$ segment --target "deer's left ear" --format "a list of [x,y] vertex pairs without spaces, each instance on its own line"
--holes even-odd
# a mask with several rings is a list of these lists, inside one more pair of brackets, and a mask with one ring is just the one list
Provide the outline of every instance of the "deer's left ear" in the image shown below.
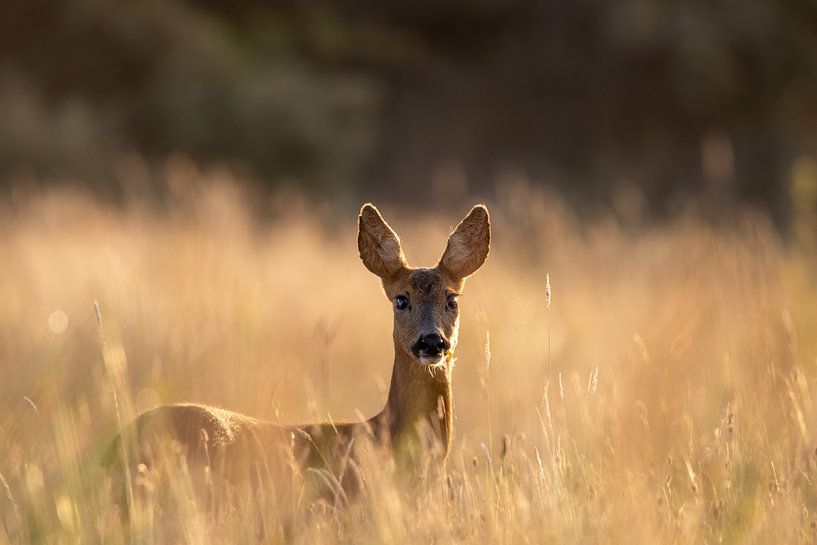
[[490,220],[487,208],[481,204],[473,207],[469,213],[460,223],[450,236],[447,246],[438,265],[456,279],[461,279],[470,275],[480,268],[488,256],[490,245]]

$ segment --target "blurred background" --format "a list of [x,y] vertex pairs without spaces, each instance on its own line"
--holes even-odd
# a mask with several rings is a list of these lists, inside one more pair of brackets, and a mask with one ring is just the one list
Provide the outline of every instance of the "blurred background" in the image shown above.
[[548,3],[535,0],[395,0],[374,4],[353,0],[322,2],[240,0],[110,2],[102,0],[6,0],[0,8],[0,184],[6,193],[38,185],[80,185],[107,199],[119,200],[133,193],[164,199],[167,159],[178,153],[199,165],[227,167],[259,191],[293,187],[331,199],[393,201],[412,208],[467,199],[492,199],[508,180],[521,179],[557,190],[578,210],[591,214],[601,207],[660,219],[692,206],[715,218],[737,204],[748,204],[770,213],[779,229],[789,229],[793,203],[817,192],[817,5],[808,0],[738,2],[734,0],[661,3],[637,0]]

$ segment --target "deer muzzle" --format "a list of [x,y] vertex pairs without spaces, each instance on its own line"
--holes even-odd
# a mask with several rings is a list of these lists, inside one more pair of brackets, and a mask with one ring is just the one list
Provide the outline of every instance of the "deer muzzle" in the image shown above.
[[420,360],[420,362],[426,365],[437,364],[441,362],[445,354],[450,348],[450,344],[447,340],[437,333],[422,334],[417,341],[412,345],[411,350],[413,355]]

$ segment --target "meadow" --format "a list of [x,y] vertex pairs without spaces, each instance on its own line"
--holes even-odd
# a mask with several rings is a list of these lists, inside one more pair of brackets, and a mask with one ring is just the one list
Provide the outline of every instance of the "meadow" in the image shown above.
[[[811,242],[780,237],[762,214],[746,210],[717,225],[701,221],[693,210],[656,225],[642,222],[637,212],[605,211],[581,220],[561,198],[524,183],[507,183],[488,204],[493,220],[493,247],[485,267],[468,281],[461,303],[462,324],[454,378],[455,440],[447,465],[419,486],[406,487],[389,465],[368,467],[367,487],[349,505],[327,511],[304,505],[304,522],[296,533],[270,533],[262,541],[273,543],[812,543],[817,537],[817,257]],[[359,203],[318,203],[285,191],[262,205],[227,176],[180,172],[171,176],[170,199],[162,204],[134,198],[113,206],[68,189],[21,193],[0,203],[0,543],[167,543],[165,524],[184,527],[173,539],[190,544],[254,543],[238,508],[231,518],[209,519],[192,503],[175,515],[144,522],[140,533],[126,532],[113,508],[98,461],[119,426],[138,412],[164,402],[199,401],[281,422],[369,417],[383,407],[392,366],[391,306],[356,254],[355,221]],[[453,203],[450,210],[420,215],[384,205],[380,209],[401,237],[410,264],[436,264],[451,228],[474,203]]]

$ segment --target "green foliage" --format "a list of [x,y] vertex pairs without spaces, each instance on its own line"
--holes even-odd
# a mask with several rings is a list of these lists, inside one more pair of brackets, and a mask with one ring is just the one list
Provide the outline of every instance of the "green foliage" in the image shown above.
[[471,190],[486,193],[497,173],[521,171],[559,187],[577,201],[606,199],[621,180],[636,182],[655,211],[670,210],[678,194],[713,193],[701,147],[714,136],[725,142],[734,159],[722,178],[731,183],[726,197],[765,203],[781,224],[788,217],[788,170],[797,156],[814,154],[810,144],[817,136],[817,10],[808,0],[740,2],[735,0],[664,2],[637,0],[546,3],[537,0],[408,2],[401,0],[373,5],[353,0],[337,3],[243,0],[108,2],[100,0],[8,0],[0,16],[0,178],[28,167],[36,173],[95,180],[109,187],[122,153],[137,152],[154,165],[178,150],[199,161],[226,163],[257,175],[266,185],[301,184],[306,188],[370,194],[389,183],[392,199],[433,191],[434,174],[441,164],[461,164]]

